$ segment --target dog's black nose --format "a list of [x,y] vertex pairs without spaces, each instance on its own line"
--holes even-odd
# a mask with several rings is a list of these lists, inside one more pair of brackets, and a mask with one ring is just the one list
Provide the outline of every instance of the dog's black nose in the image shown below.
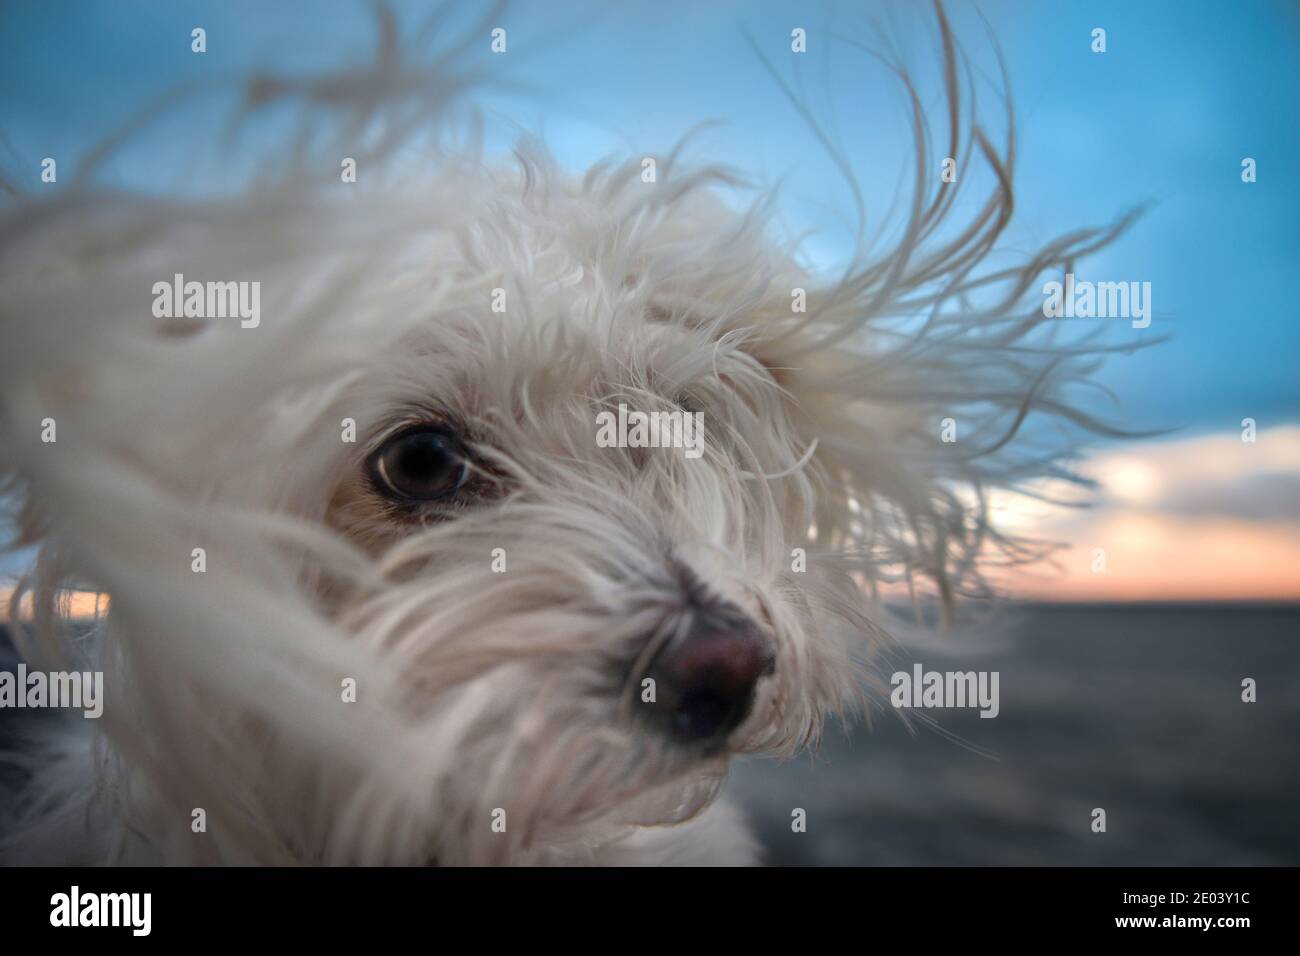
[[653,660],[645,676],[654,679],[655,699],[650,705],[653,717],[679,739],[708,745],[721,743],[750,713],[758,680],[774,670],[775,658],[770,642],[755,628],[747,623],[728,622],[724,624],[703,624],[664,649]]

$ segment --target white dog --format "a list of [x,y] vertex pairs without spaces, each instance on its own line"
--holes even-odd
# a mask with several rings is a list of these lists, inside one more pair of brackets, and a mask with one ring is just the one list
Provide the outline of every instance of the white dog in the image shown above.
[[[928,582],[944,604],[983,590],[982,559],[1030,554],[986,522],[985,490],[1062,472],[1064,449],[1013,441],[1029,412],[1080,422],[1066,391],[1094,361],[1044,317],[1032,293],[1107,235],[1076,232],[1014,268],[983,265],[1010,213],[1013,152],[960,125],[959,61],[941,13],[952,138],[931,151],[916,97],[915,196],[897,242],[828,279],[773,236],[766,197],[737,212],[713,191],[733,175],[670,155],[604,165],[571,177],[529,143],[507,169],[445,147],[417,170],[399,164],[397,146],[449,120],[456,59],[422,69],[398,57],[390,23],[377,65],[346,77],[250,79],[245,104],[303,103],[303,150],[275,152],[244,191],[204,202],[126,194],[98,185],[94,169],[50,199],[12,198],[0,227],[0,449],[21,542],[40,545],[26,588],[34,619],[19,635],[30,666],[57,667],[72,639],[58,612],[68,589],[95,589],[112,602],[90,639],[105,680],[104,713],[46,741],[8,829],[7,859],[72,862],[402,863],[746,863],[757,849],[736,811],[715,799],[732,754],[791,754],[816,742],[828,714],[853,715],[867,705],[880,584]],[[939,176],[942,156],[989,164],[1001,185],[958,229],[947,224],[959,186]],[[358,182],[339,182],[343,157],[357,160]],[[943,418],[958,423],[959,442],[943,441]]]

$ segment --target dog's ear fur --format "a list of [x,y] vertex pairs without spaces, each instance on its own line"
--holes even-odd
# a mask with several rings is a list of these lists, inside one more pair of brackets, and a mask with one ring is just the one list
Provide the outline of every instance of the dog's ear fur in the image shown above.
[[[1074,258],[1112,239],[1128,222],[1058,240],[1021,265],[983,276],[976,270],[1004,224],[1013,200],[1005,161],[988,151],[1002,182],[982,231],[967,229],[965,240],[933,255],[921,245],[919,226],[908,230],[904,245],[825,284],[806,278],[807,314],[790,314],[790,289],[781,289],[744,335],[745,347],[789,397],[792,416],[806,439],[821,489],[814,534],[819,546],[850,554],[869,583],[905,582],[910,592],[926,581],[947,612],[957,597],[990,593],[982,569],[988,564],[1038,560],[1051,546],[1004,535],[989,521],[988,494],[993,489],[1028,489],[1044,478],[1086,485],[1069,467],[1080,434],[1118,432],[1079,409],[1074,391],[1100,363],[1092,327],[1067,337],[1056,319],[1045,317],[1036,293],[1053,270],[1067,271]],[[984,292],[978,305],[969,293]]]

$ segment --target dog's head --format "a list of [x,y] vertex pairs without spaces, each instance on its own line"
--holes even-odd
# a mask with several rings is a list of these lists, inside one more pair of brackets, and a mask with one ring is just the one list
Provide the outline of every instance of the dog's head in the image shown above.
[[492,202],[432,259],[451,289],[391,345],[357,357],[356,379],[336,407],[357,425],[357,443],[339,445],[325,471],[335,478],[325,519],[377,560],[382,580],[353,590],[327,584],[332,613],[360,642],[400,662],[403,707],[443,728],[460,761],[458,835],[503,807],[525,843],[542,832],[614,817],[660,824],[694,813],[711,795],[729,754],[746,750],[792,752],[817,737],[827,711],[855,709],[862,695],[861,663],[870,626],[843,564],[818,553],[843,542],[848,515],[834,513],[831,477],[816,454],[821,435],[791,387],[795,370],[773,364],[783,338],[794,351],[793,299],[810,283],[784,256],[707,192],[708,174],[691,177],[666,200],[629,164],[583,186],[531,160],[522,172],[492,179]]

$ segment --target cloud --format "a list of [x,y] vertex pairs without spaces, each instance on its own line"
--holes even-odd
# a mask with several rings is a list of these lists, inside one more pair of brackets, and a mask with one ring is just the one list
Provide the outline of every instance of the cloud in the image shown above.
[[1243,442],[1238,432],[1147,444],[1095,457],[1085,470],[1102,486],[1103,501],[1116,508],[1194,518],[1226,517],[1267,523],[1300,521],[1300,427],[1280,427],[1260,433],[1255,442]]
[[1259,432],[1255,442],[1244,442],[1236,431],[1178,440],[1140,443],[1096,454],[1081,470],[1100,484],[1095,506],[1088,509],[1053,509],[1008,496],[999,503],[1017,532],[1062,542],[1070,547],[1060,554],[1058,574],[1042,568],[1017,570],[1001,577],[1001,583],[1014,594],[1031,597],[1089,600],[1300,599],[1300,428],[1289,426]]
[[1160,507],[1165,513],[1190,516],[1223,516],[1255,521],[1300,521],[1300,473],[1275,472],[1242,476],[1228,481],[1186,481],[1173,490]]

